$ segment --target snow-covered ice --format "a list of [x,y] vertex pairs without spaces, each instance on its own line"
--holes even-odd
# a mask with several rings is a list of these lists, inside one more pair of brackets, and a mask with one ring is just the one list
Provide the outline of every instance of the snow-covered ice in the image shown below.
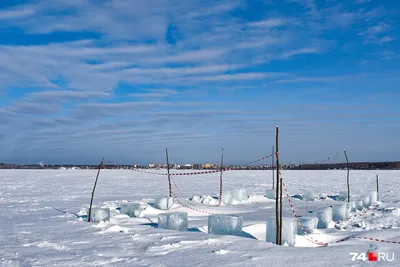
[[210,215],[208,218],[208,233],[212,234],[225,235],[242,235],[243,218],[240,216],[222,214],[218,214],[216,215]]
[[[297,234],[295,247],[282,247],[266,242],[266,218],[275,216],[275,201],[264,196],[267,188],[272,187],[270,171],[228,171],[224,173],[224,191],[236,188],[245,188],[249,196],[248,200],[232,205],[215,206],[188,200],[193,196],[219,196],[219,175],[175,176],[174,180],[182,193],[174,191],[180,199],[168,211],[157,209],[153,204],[156,197],[168,195],[168,185],[166,177],[127,170],[101,170],[94,198],[94,207],[110,208],[110,221],[89,223],[83,218],[89,205],[91,192],[96,170],[0,170],[0,266],[208,266],[305,266],[309,267],[358,266],[399,266],[400,245],[349,237],[366,237],[400,242],[400,199],[398,183],[400,171],[377,170],[373,171],[354,171],[350,173],[352,202],[376,188],[376,174],[380,177],[380,200],[368,210],[353,212],[338,230],[332,223],[328,228],[315,230],[309,237]],[[346,188],[346,170],[314,171],[294,171],[282,170],[282,176],[291,196],[306,188],[321,196],[313,201],[303,201],[292,198],[292,204],[298,216],[313,216],[306,211],[314,211],[331,206],[338,202],[322,196],[335,195]],[[208,235],[208,213],[233,215],[243,217],[242,235]],[[167,231],[157,227],[158,215],[167,212],[188,212],[188,231]],[[368,251],[395,253],[395,261],[378,263],[352,262],[349,253]],[[139,217],[131,217],[120,213],[119,207],[128,202],[138,202],[144,208]],[[286,198],[283,198],[283,216],[294,218]],[[311,237],[322,242],[330,242],[326,248],[310,241]]]
[[160,228],[173,230],[182,231],[187,231],[188,229],[188,214],[185,212],[173,212],[171,213],[163,213],[158,215],[158,227]]

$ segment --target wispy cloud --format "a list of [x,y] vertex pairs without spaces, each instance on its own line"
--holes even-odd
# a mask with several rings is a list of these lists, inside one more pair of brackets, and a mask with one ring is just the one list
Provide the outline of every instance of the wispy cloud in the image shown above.
[[[280,124],[290,148],[282,152],[293,157],[298,152],[289,149],[311,141],[326,151],[351,140],[342,129],[357,124],[360,128],[357,133],[373,138],[379,136],[379,130],[365,130],[367,123],[380,123],[373,117],[377,114],[397,114],[398,103],[390,98],[377,100],[384,108],[372,109],[364,102],[364,92],[375,92],[397,87],[398,81],[396,72],[398,56],[395,17],[385,9],[384,4],[372,3],[319,2],[311,0],[259,1],[260,10],[252,10],[250,1],[234,0],[196,0],[102,1],[54,0],[28,1],[2,5],[0,12],[0,95],[0,136],[8,141],[0,143],[0,150],[10,159],[20,158],[35,159],[42,155],[61,161],[72,158],[91,158],[103,153],[118,155],[120,160],[126,159],[134,145],[140,156],[128,159],[136,161],[152,156],[144,151],[157,151],[166,145],[181,148],[180,144],[190,145],[196,153],[182,151],[183,159],[201,160],[209,157],[212,149],[223,146],[231,150],[237,161],[265,151],[261,145],[274,134],[267,128]],[[398,121],[394,118],[386,120],[384,125],[395,125]],[[289,142],[303,137],[301,144]],[[362,59],[372,63],[360,66]],[[382,69],[376,63],[385,59]],[[102,144],[101,151],[97,149],[98,142]],[[392,147],[390,141],[383,146]],[[325,144],[328,137],[333,141]]]

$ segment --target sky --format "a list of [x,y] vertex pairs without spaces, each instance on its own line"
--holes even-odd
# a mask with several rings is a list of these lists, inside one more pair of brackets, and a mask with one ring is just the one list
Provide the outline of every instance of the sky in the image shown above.
[[347,148],[350,161],[384,161],[400,160],[400,57],[399,32],[400,2],[390,0],[361,0],[345,1],[289,0],[285,1],[253,0],[146,0],[40,0],[34,1],[2,0],[0,7],[0,162],[11,163],[92,164],[97,163],[104,157],[107,162],[126,164],[164,163],[167,147],[171,163],[219,163],[223,147],[226,164],[243,164],[271,153],[275,140],[275,129],[279,124],[279,148],[281,162],[292,163],[321,161],[331,157],[331,162],[344,162],[343,148]]

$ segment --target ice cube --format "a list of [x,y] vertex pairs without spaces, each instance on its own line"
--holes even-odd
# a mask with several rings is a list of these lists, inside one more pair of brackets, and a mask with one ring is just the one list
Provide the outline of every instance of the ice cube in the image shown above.
[[318,223],[317,227],[318,229],[322,229],[327,228],[329,224],[332,220],[332,209],[331,207],[327,207],[313,212],[313,216],[314,214],[318,219]]
[[120,209],[120,213],[128,215],[130,217],[139,217],[140,213],[143,209],[142,209],[140,204],[138,203],[128,203],[121,205]]
[[365,208],[369,208],[371,205],[371,196],[369,195],[365,195],[363,199],[364,205]]
[[374,191],[370,192],[371,203],[374,204],[376,204],[378,201],[378,193],[377,191]]
[[276,200],[276,190],[274,189],[267,189],[266,192],[265,196],[267,197],[265,198]]
[[246,189],[242,188],[236,188],[238,189],[234,189],[233,194],[233,200],[238,201],[243,201],[248,199],[248,195],[247,194]]
[[187,231],[188,229],[188,214],[185,212],[175,212],[173,213],[163,213],[158,215],[158,228],[168,229],[172,230],[183,231]]
[[[283,217],[282,220],[282,244],[287,244],[291,246],[294,246],[296,242],[297,226],[297,221],[295,218]],[[271,242],[275,244],[276,242],[276,218],[274,217],[269,217],[268,219],[267,217],[266,240],[267,242]]]
[[154,207],[157,209],[166,210],[170,209],[174,202],[173,198],[171,197],[165,197],[161,198],[155,199],[154,203]]
[[348,195],[347,191],[340,191],[338,196],[337,199],[339,201],[345,201],[347,199]]
[[298,217],[299,221],[303,228],[303,231],[300,226],[301,225],[298,225],[297,234],[300,235],[304,235],[304,231],[309,234],[313,233],[315,231],[313,230],[317,228],[318,220],[318,218],[316,217],[310,217],[307,216],[303,217]]
[[315,198],[315,194],[310,190],[306,189],[302,189],[300,190],[302,193],[302,200],[309,201],[313,201]]
[[357,211],[356,202],[357,201],[351,201],[350,204],[351,208],[351,212],[356,212]]
[[227,191],[225,192],[223,192],[222,197],[222,202],[226,205],[232,205],[233,203],[233,197],[231,192]]
[[[92,208],[91,211],[91,222],[97,222],[110,221],[110,209],[108,208]],[[89,215],[89,208],[88,210],[87,209]]]
[[347,209],[348,211],[347,203],[337,203],[333,205],[332,210],[332,219],[335,221],[343,221],[347,219]]
[[360,199],[355,202],[356,204],[357,211],[358,210],[360,211],[363,210],[364,206],[364,202],[361,198],[361,201]]
[[241,216],[227,215],[223,214],[220,214],[216,215],[210,215],[208,218],[208,234],[229,235],[241,235],[242,233],[243,219]]

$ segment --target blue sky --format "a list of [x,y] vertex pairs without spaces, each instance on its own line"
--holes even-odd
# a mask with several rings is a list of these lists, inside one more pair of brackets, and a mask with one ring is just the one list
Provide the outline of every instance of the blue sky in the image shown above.
[[337,1],[293,0],[284,1],[242,0],[152,0],[144,1],[102,0],[54,0],[24,1],[0,1],[0,152],[0,162],[33,163],[44,161],[50,163],[97,163],[102,157],[111,162],[140,164],[165,161],[164,148],[169,147],[171,161],[175,163],[219,162],[220,150],[224,146],[226,163],[241,164],[270,153],[274,140],[275,126],[280,125],[280,148],[282,162],[322,161],[331,156],[335,162],[344,161],[343,149],[347,148],[350,161],[377,160],[400,160],[400,87],[399,25],[400,7],[398,1],[371,0]]

